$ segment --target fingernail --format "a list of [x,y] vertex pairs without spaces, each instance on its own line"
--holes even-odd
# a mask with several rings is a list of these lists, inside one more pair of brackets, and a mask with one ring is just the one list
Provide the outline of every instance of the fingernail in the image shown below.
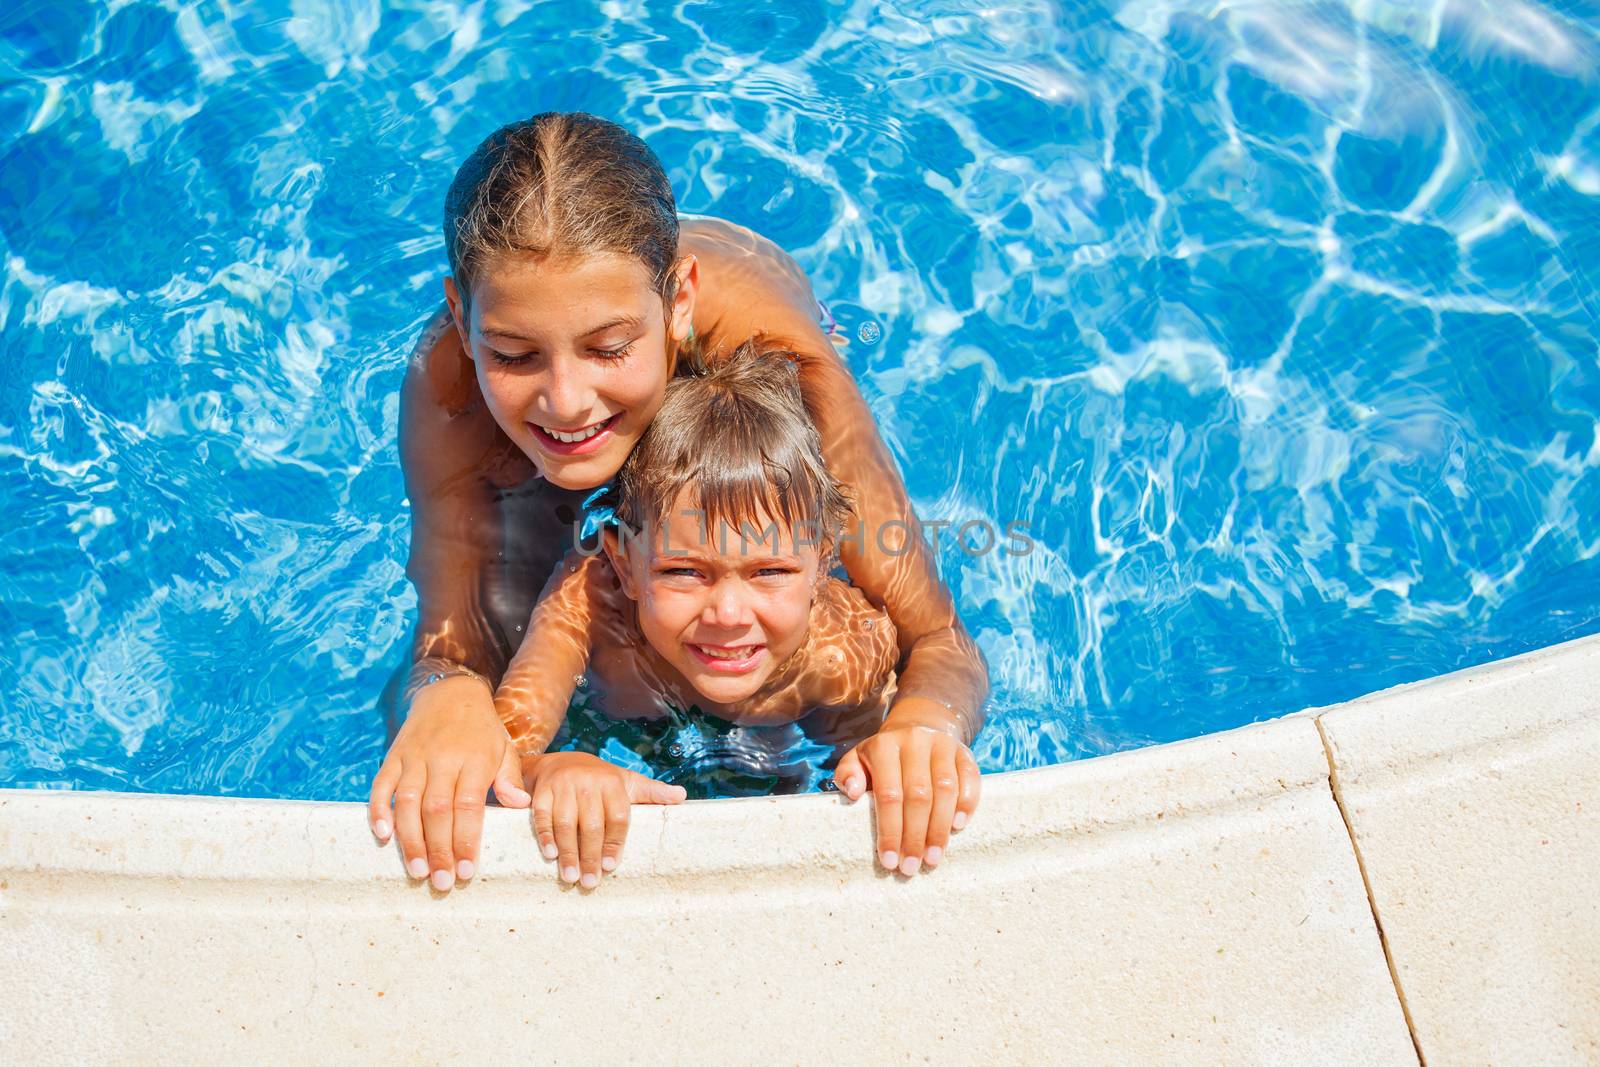
[[569,883],[576,882],[579,876],[578,868],[569,866],[562,869],[562,875],[564,880]]
[[901,873],[908,876],[915,874],[920,865],[920,860],[916,857],[907,856],[902,862],[899,869]]
[[475,873],[475,866],[471,860],[463,860],[458,862],[457,869],[457,876],[462,880],[467,880],[472,878]]
[[373,833],[380,841],[387,840],[390,834],[390,826],[385,820],[378,820],[373,824],[372,829]]
[[934,846],[927,849],[926,862],[929,867],[937,866],[942,859],[942,847]]
[[881,863],[887,869],[893,870],[897,867],[898,861],[898,857],[896,853],[892,851],[883,851],[880,856]]
[[604,870],[608,872],[612,871],[617,868],[618,862],[614,857],[606,856],[601,860],[601,865]]
[[454,874],[446,868],[432,872],[431,883],[434,889],[442,892],[451,888],[454,883]]
[[556,859],[558,855],[558,848],[553,844],[544,844],[541,850],[545,859]]
[[846,790],[851,796],[853,800],[862,788],[862,783],[860,778],[852,776],[845,782]]
[[953,828],[959,830],[965,827],[968,820],[967,813],[959,811],[955,813],[952,822]]
[[598,876],[592,873],[586,873],[582,874],[581,883],[584,888],[594,888],[598,883]]
[[410,861],[408,867],[408,871],[413,878],[420,879],[427,877],[428,873],[428,865],[425,859],[418,857]]

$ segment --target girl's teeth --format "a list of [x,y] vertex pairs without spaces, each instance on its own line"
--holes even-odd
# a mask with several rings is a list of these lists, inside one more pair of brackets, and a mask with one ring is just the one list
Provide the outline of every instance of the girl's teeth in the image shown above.
[[574,443],[586,440],[599,432],[603,426],[603,422],[575,433],[566,433],[541,427],[551,436],[564,443]]

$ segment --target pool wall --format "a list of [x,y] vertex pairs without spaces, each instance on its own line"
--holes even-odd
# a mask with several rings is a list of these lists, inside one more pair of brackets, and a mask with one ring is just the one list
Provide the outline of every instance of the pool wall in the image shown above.
[[10,1063],[142,1062],[178,1056],[307,1057],[319,1062],[424,1061],[479,1057],[579,1063],[618,1055],[658,1062],[1041,1062],[1286,1063],[1596,1062],[1600,1040],[1600,636],[1367,697],[1192,740],[1042,769],[987,776],[980,811],[937,870],[907,878],[874,866],[870,807],[825,794],[637,809],[621,869],[592,892],[562,885],[532,845],[525,812],[489,810],[480,877],[446,896],[405,879],[395,850],[371,840],[360,804],[0,790],[0,958],[13,979],[0,1003],[0,1042]]

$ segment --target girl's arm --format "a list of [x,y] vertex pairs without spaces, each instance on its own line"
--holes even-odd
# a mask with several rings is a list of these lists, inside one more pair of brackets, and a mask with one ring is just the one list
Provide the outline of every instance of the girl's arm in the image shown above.
[[983,724],[988,681],[985,659],[957,616],[950,592],[942,582],[901,479],[854,378],[817,324],[785,307],[773,307],[762,326],[768,337],[801,355],[800,378],[807,409],[816,423],[829,469],[850,491],[861,536],[847,538],[840,545],[840,558],[853,584],[889,614],[897,632],[901,660],[898,689],[884,727],[931,726],[970,744]]
[[424,328],[402,382],[399,445],[404,481],[412,517],[411,543],[405,572],[418,593],[418,623],[412,646],[413,666],[406,696],[427,673],[464,667],[485,678],[490,689],[504,667],[507,654],[482,602],[483,572],[501,543],[500,523],[481,472],[496,445],[492,420],[460,412],[471,384],[456,379],[469,371],[443,349],[460,345],[446,312]]
[[[419,619],[413,645],[413,665],[404,696],[405,719],[373,781],[369,796],[369,822],[380,842],[397,836],[409,872],[416,878],[429,877],[440,891],[476,872],[484,800],[491,783],[502,804],[526,806],[530,800],[493,701],[493,680],[503,668],[506,654],[481,602],[482,574],[501,537],[483,476],[483,457],[495,444],[482,423],[460,407],[460,367],[439,348],[455,340],[436,319],[424,333],[404,376],[401,392],[400,448],[406,489],[412,508],[412,541],[406,572],[418,591]],[[425,677],[436,672],[461,674],[424,685]]]
[[531,614],[522,644],[514,655],[494,696],[496,709],[517,751],[524,758],[543,753],[561,726],[577,682],[587,668],[592,648],[592,626],[605,597],[608,565],[598,556],[584,556],[573,550],[558,566],[551,576]]

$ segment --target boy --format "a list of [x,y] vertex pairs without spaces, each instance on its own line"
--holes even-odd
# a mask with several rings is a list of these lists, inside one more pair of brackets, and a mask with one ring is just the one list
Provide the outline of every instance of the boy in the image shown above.
[[[857,742],[877,729],[893,695],[897,643],[890,619],[850,585],[827,574],[850,506],[823,462],[818,435],[804,407],[791,354],[760,350],[753,340],[710,369],[672,381],[658,415],[618,475],[618,526],[603,531],[603,551],[589,556],[575,549],[552,577],[530,618],[527,633],[495,695],[496,706],[520,754],[541,848],[566,881],[597,885],[600,869],[614,870],[626,832],[631,773],[585,752],[544,753],[560,727],[577,681],[586,681],[597,704],[612,718],[658,719],[692,706],[740,726],[775,726],[804,720],[812,737],[831,742]],[[681,787],[652,782],[643,799],[675,804],[686,796]]]

